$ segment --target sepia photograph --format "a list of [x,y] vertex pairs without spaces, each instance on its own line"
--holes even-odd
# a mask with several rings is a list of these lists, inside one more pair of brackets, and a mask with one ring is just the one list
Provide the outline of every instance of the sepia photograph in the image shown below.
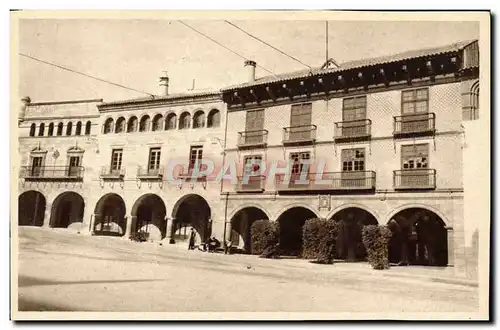
[[490,304],[490,11],[435,12],[303,11],[19,11],[11,11],[10,205],[11,253],[11,320],[488,320]]

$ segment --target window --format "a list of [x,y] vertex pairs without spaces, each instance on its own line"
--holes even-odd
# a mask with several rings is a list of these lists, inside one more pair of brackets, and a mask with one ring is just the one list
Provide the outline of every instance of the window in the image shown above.
[[417,145],[403,145],[401,150],[402,162],[402,170],[420,169],[424,169],[428,168],[428,164],[429,146],[428,144],[421,144]]
[[151,148],[149,153],[148,168],[148,173],[151,172],[156,172],[159,170],[161,154],[161,148]]
[[57,136],[61,136],[63,132],[63,124],[61,121],[58,125],[57,130]]
[[292,153],[290,154],[290,158],[292,163],[292,167],[291,172],[292,176],[300,176],[302,172],[304,172],[308,173],[309,171],[310,152],[302,152],[298,153]]
[[90,135],[91,133],[91,121],[87,121],[85,128],[85,135]]
[[175,113],[172,113],[168,114],[166,121],[165,129],[167,130],[171,130],[176,128],[176,126],[177,118]]
[[45,124],[43,123],[41,123],[39,127],[39,132],[38,136],[44,136],[44,134]]
[[311,125],[312,113],[312,106],[311,102],[306,104],[300,104],[292,105],[291,110],[291,114],[289,138],[290,141],[308,139],[311,137],[311,127],[308,127]]
[[154,117],[153,122],[152,129],[153,131],[157,131],[162,130],[163,126],[163,116],[160,114],[158,114]]
[[115,129],[115,133],[123,133],[125,132],[125,128],[126,122],[124,117],[119,117],[116,122]]
[[187,112],[185,112],[180,115],[179,124],[179,129],[185,129],[190,128],[191,118],[190,114]]
[[132,116],[128,121],[127,128],[127,132],[136,132],[137,130],[138,124],[138,120],[136,116]]
[[122,162],[122,158],[123,150],[121,149],[114,149],[112,150],[111,165],[111,173],[119,173],[121,169]]
[[112,118],[108,118],[105,122],[104,126],[104,130],[103,132],[104,134],[108,134],[112,132],[113,131],[114,121]]
[[80,167],[81,157],[79,156],[70,156],[69,158],[68,175],[71,176],[79,176],[80,174]]
[[462,117],[463,120],[477,120],[479,117],[479,81],[473,84],[469,92],[462,95],[463,98]]
[[244,160],[243,177],[242,184],[246,187],[253,189],[261,189],[261,181],[259,176],[256,180],[255,177],[261,175],[260,171],[261,169],[262,155],[254,155],[252,156],[246,156]]
[[29,135],[31,136],[35,136],[36,126],[36,125],[37,124],[33,123],[30,128],[30,131]]
[[54,123],[50,123],[48,129],[48,136],[53,136],[54,134]]
[[404,91],[402,93],[402,115],[411,115],[415,114],[428,113],[428,103],[429,101],[428,88],[422,88],[420,89],[416,89]]
[[350,121],[361,120],[366,119],[366,96],[358,96],[360,97],[343,98],[343,104],[342,121]]
[[205,115],[203,111],[198,111],[194,114],[193,127],[194,128],[201,128],[205,127]]
[[81,135],[82,126],[82,122],[80,121],[78,122],[77,123],[76,128],[75,135]]
[[31,176],[41,176],[42,172],[43,164],[44,157],[38,156],[35,156],[31,157]]
[[263,141],[264,117],[264,110],[255,110],[246,112],[245,140],[244,142],[245,144],[260,143]]
[[150,117],[147,115],[146,115],[141,118],[141,119],[139,127],[139,131],[142,132],[149,131],[150,127]]
[[342,172],[359,171],[365,171],[365,152],[364,148],[359,148],[357,149],[346,149],[342,150],[341,158],[342,160]]
[[69,136],[72,134],[72,126],[73,126],[72,122],[69,122],[67,125],[66,131],[66,135]]
[[221,118],[220,117],[220,112],[216,109],[212,109],[209,113],[207,123],[207,127],[219,127],[220,125]]
[[203,156],[203,147],[201,146],[193,146],[190,148],[189,165],[189,172],[191,172],[197,165],[199,170],[200,168],[201,170],[201,163]]

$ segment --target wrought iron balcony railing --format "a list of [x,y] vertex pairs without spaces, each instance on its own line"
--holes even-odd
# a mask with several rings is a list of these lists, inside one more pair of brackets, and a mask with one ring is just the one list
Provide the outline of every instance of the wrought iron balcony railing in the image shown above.
[[109,166],[103,166],[102,168],[101,166],[100,178],[104,180],[121,180],[124,178],[125,174],[125,169],[123,168],[113,168]]
[[307,144],[314,143],[316,139],[316,135],[317,127],[316,125],[305,125],[299,126],[287,127],[283,128],[283,144]]
[[147,167],[139,166],[137,172],[137,178],[143,180],[162,179],[164,172],[164,167],[162,166],[152,169]]
[[255,130],[253,131],[248,131],[238,132],[238,140],[237,145],[240,149],[244,148],[259,147],[263,147],[267,145],[268,130]]
[[335,141],[359,140],[368,139],[371,137],[371,119],[364,119],[360,120],[337,122],[335,124],[335,128],[334,137]]
[[406,169],[404,170],[394,170],[394,188],[397,190],[430,189],[436,189],[436,169]]
[[189,166],[182,169],[178,176],[181,179],[187,181],[207,181],[207,179],[206,175],[203,175],[199,173],[203,170],[203,169],[202,165],[198,171],[196,171],[194,167],[190,166]]
[[278,174],[275,179],[276,189],[279,191],[304,191],[308,190],[315,191],[325,190],[334,191],[349,191],[370,190],[374,190],[376,186],[376,173],[373,171],[352,171],[348,172],[336,172],[314,173],[309,173],[303,177],[299,175],[290,175],[289,181],[284,174]]
[[394,129],[393,133],[394,137],[418,136],[421,135],[431,135],[435,133],[435,113],[424,113],[426,114],[421,114],[398,116],[394,117]]
[[52,180],[57,181],[68,180],[72,180],[76,181],[83,180],[83,177],[85,169],[83,166],[21,166],[20,177],[26,180],[37,181],[48,181]]
[[265,189],[265,181],[266,177],[264,176],[250,176],[246,177],[238,177],[238,181],[236,189],[237,192],[263,192]]

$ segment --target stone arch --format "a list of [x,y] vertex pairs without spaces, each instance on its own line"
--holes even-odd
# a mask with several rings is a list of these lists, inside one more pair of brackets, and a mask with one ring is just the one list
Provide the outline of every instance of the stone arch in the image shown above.
[[382,219],[375,210],[372,209],[362,204],[354,203],[350,203],[346,204],[343,204],[330,211],[326,218],[329,219],[333,218],[334,215],[339,212],[345,209],[350,208],[357,208],[362,209],[367,212],[371,214],[376,220],[379,224],[382,224]]
[[206,119],[205,112],[201,109],[197,109],[194,113],[192,117],[193,117],[193,123],[192,127],[195,128],[204,128]]
[[146,132],[150,130],[150,126],[151,122],[150,116],[147,114],[146,114],[142,116],[139,123],[139,131],[142,132]]
[[203,196],[196,194],[188,194],[181,197],[175,204],[172,210],[172,218],[173,218],[171,231],[173,240],[187,241],[189,233],[188,231],[188,227],[194,228],[197,234],[197,243],[206,242],[211,234],[211,208],[207,201]]
[[83,223],[85,205],[84,198],[79,194],[73,191],[67,191],[58,195],[54,200],[52,204],[51,214],[50,221],[50,227],[55,228],[67,228],[76,223],[81,224]]
[[72,134],[73,123],[71,121],[69,122],[68,123],[66,127],[66,134],[67,136],[71,136]]
[[178,129],[187,129],[191,127],[191,120],[192,116],[191,115],[188,111],[185,111],[180,114],[179,119]]
[[136,132],[138,128],[138,120],[137,116],[133,115],[129,117],[127,121],[127,132]]
[[162,114],[157,113],[157,114],[154,115],[152,122],[152,131],[158,131],[163,130],[164,124],[164,118]]
[[57,136],[61,136],[63,133],[63,128],[64,124],[61,122],[59,122],[57,128]]
[[216,108],[212,108],[209,112],[207,118],[207,127],[220,127],[221,123],[221,112]]
[[314,208],[307,204],[303,203],[295,202],[297,203],[293,203],[289,204],[282,208],[275,214],[274,219],[278,219],[279,217],[280,216],[289,209],[296,207],[300,207],[308,209],[312,212],[319,218],[318,213],[318,211],[314,209]]
[[159,240],[165,238],[166,232],[166,215],[167,213],[166,206],[162,198],[156,194],[152,193],[148,193],[139,197],[134,204],[131,211],[131,231],[134,232],[142,231],[148,233],[150,239],[155,240]]
[[41,192],[33,190],[28,190],[19,195],[18,200],[18,226],[43,226],[46,206],[46,198]]
[[228,215],[228,219],[230,219],[235,216],[237,212],[241,211],[241,210],[249,207],[253,207],[259,209],[264,212],[268,219],[272,219],[271,215],[262,205],[255,203],[246,203],[243,205],[241,205],[237,207]]
[[43,124],[42,122],[39,126],[39,131],[38,136],[44,136],[45,126],[44,122]]
[[82,127],[82,122],[80,121],[78,121],[76,125],[75,134],[76,135],[78,136],[81,135]]
[[93,232],[97,235],[116,236],[122,236],[125,234],[126,226],[126,206],[122,197],[115,193],[108,193],[100,198],[95,207],[94,214]]
[[107,117],[104,123],[103,129],[103,133],[106,134],[113,133],[114,127],[114,119],[111,117]]
[[30,127],[30,129],[29,136],[34,137],[36,132],[36,124],[34,123],[32,123]]
[[177,116],[175,112],[173,111],[169,111],[165,114],[164,118],[165,118],[164,122],[165,126],[165,130],[173,130],[177,128]]
[[279,224],[279,238],[281,255],[300,256],[302,251],[302,229],[305,222],[310,219],[314,218],[318,218],[318,214],[313,209],[307,205],[300,205],[294,204],[280,214],[276,220]]
[[115,126],[115,130],[114,133],[124,133],[126,130],[126,121],[124,117],[122,116],[121,116],[117,118]]
[[87,121],[85,127],[85,135],[90,135],[91,133],[91,121]]
[[48,136],[53,136],[54,134],[54,123],[51,122],[49,125],[48,130]]
[[231,223],[231,238],[232,246],[237,247],[241,249],[247,253],[251,253],[251,227],[254,221],[259,220],[270,220],[268,214],[260,207],[252,206],[248,205],[244,205],[229,218]]
[[420,208],[425,209],[434,213],[444,222],[445,226],[450,227],[452,226],[452,222],[438,209],[432,206],[424,204],[418,203],[408,203],[399,206],[390,212],[389,213],[385,218],[385,223],[387,224],[395,215],[401,211],[411,208]]

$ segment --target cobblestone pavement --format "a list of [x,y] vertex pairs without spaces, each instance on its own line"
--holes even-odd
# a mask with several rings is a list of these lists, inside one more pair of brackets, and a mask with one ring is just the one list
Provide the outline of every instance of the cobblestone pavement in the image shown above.
[[449,270],[409,269],[402,271],[394,267],[386,271],[374,271],[365,263],[351,264],[317,265],[304,260],[268,260],[246,255],[211,254],[198,251],[189,251],[177,245],[150,243],[136,243],[118,238],[85,236],[47,229],[25,227],[19,230],[19,310],[68,311],[190,312],[289,312],[368,313],[475,312],[478,308],[478,290],[473,283],[455,283],[445,280],[452,278]]

